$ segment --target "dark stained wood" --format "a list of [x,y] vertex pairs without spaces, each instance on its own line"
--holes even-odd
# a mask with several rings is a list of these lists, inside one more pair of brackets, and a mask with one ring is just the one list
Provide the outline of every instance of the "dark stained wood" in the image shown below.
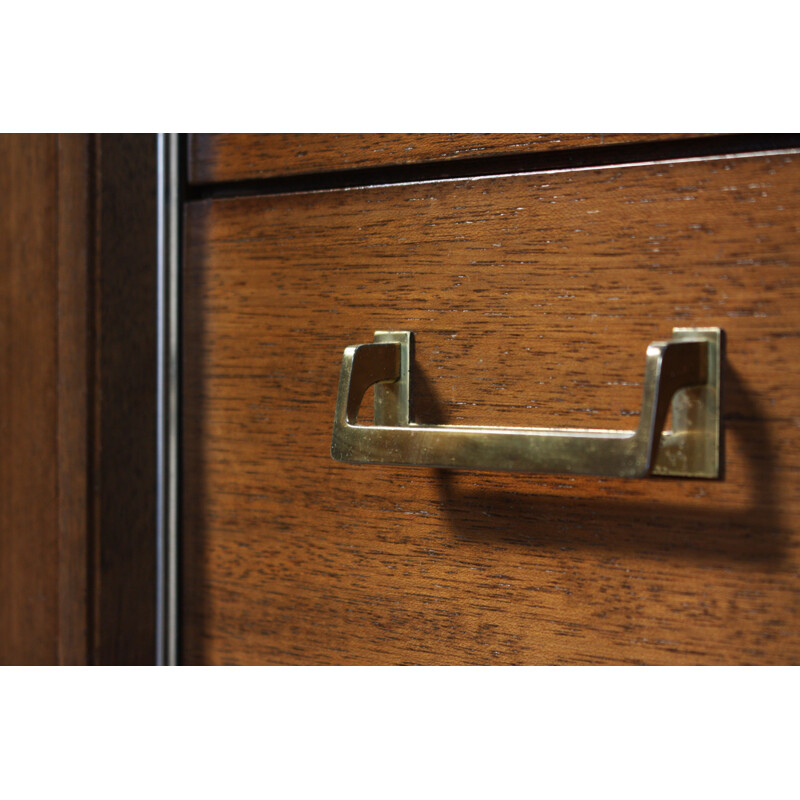
[[98,135],[96,143],[96,247],[97,273],[95,289],[96,338],[95,431],[97,442],[94,452],[96,536],[94,547],[94,659],[101,664],[151,664],[155,662],[156,374],[156,138],[152,135],[119,135]]
[[148,137],[72,135],[0,135],[0,527],[0,664],[154,663],[155,445],[155,137]]
[[[189,663],[342,664],[799,663],[800,657],[800,445],[796,351],[800,321],[800,153],[788,153],[275,196],[197,201],[188,207],[184,310],[184,658]],[[417,416],[423,422],[633,428],[638,414],[645,347],[678,326],[720,325],[727,334],[724,409],[724,478],[718,481],[527,476],[343,465],[330,460],[330,437],[342,349],[371,340],[374,329],[413,329],[417,334]]]
[[419,134],[360,134],[192,134],[189,138],[189,182],[197,184],[379,166],[413,164],[425,162],[562,150],[603,145],[659,141],[687,137],[691,134]]

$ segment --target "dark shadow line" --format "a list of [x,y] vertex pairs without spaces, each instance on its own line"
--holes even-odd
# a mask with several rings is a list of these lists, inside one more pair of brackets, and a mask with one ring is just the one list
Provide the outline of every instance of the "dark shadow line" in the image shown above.
[[350,169],[277,177],[246,179],[205,184],[187,185],[185,195],[187,201],[241,196],[285,194],[435,180],[545,171],[620,164],[627,164],[796,148],[800,147],[800,134],[722,134],[700,136],[684,139],[641,143],[602,145],[553,151],[474,157],[454,160]]

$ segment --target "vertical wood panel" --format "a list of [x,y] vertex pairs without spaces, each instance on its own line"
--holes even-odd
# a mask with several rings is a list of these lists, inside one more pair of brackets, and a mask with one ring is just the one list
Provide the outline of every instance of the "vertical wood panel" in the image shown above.
[[0,664],[154,663],[155,563],[155,208],[155,136],[96,136],[79,134],[0,136]]
[[154,664],[155,657],[156,318],[156,139],[155,135],[104,135],[96,137],[96,313],[95,457],[96,527],[94,567],[95,659],[100,664]]
[[48,135],[25,136],[17,135],[0,137],[0,349],[0,533],[0,664],[49,664],[58,661],[58,498],[56,448],[57,424],[56,385],[58,361],[57,334],[58,282],[57,259],[57,162],[56,137]]
[[58,218],[57,241],[58,279],[58,335],[57,358],[58,437],[57,446],[58,476],[59,662],[63,664],[86,664],[89,658],[88,620],[89,584],[88,560],[92,519],[89,486],[91,430],[90,404],[92,379],[90,350],[92,330],[90,240],[90,136],[76,135],[58,135]]

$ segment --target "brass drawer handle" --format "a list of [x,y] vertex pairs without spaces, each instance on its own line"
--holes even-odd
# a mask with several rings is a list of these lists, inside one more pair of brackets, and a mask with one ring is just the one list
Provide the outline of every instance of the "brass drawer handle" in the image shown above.
[[[581,474],[642,478],[651,474],[703,478],[717,478],[719,469],[719,414],[722,334],[719,328],[674,328],[672,341],[653,343],[647,348],[642,409],[638,428],[634,431],[548,428],[504,428],[417,424],[411,420],[410,400],[413,333],[376,331],[373,343],[346,347],[341,370],[331,452],[334,459],[346,462],[487,470]],[[375,383],[374,425],[358,425],[358,410],[366,390]],[[672,401],[673,430],[662,431]]]

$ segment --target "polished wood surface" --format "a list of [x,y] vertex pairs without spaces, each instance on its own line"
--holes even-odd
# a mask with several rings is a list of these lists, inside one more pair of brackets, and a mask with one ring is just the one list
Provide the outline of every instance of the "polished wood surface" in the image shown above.
[[416,164],[425,162],[512,155],[608,145],[658,141],[683,138],[689,134],[375,134],[193,134],[189,136],[189,182],[198,184],[380,166]]
[[[187,663],[366,664],[797,663],[800,658],[800,431],[796,409],[800,383],[795,355],[800,319],[800,153],[781,153],[277,196],[199,201],[188,206],[184,310],[184,657]],[[330,460],[330,438],[342,349],[371,339],[376,328],[416,331],[416,417],[427,423],[635,428],[646,345],[669,336],[672,326],[721,326],[728,336],[724,383],[724,477],[717,481],[666,479],[632,480],[540,475],[525,476],[346,465]]]
[[155,340],[155,137],[98,135],[0,135],[0,349],[0,639],[0,664],[153,663],[155,654]]

